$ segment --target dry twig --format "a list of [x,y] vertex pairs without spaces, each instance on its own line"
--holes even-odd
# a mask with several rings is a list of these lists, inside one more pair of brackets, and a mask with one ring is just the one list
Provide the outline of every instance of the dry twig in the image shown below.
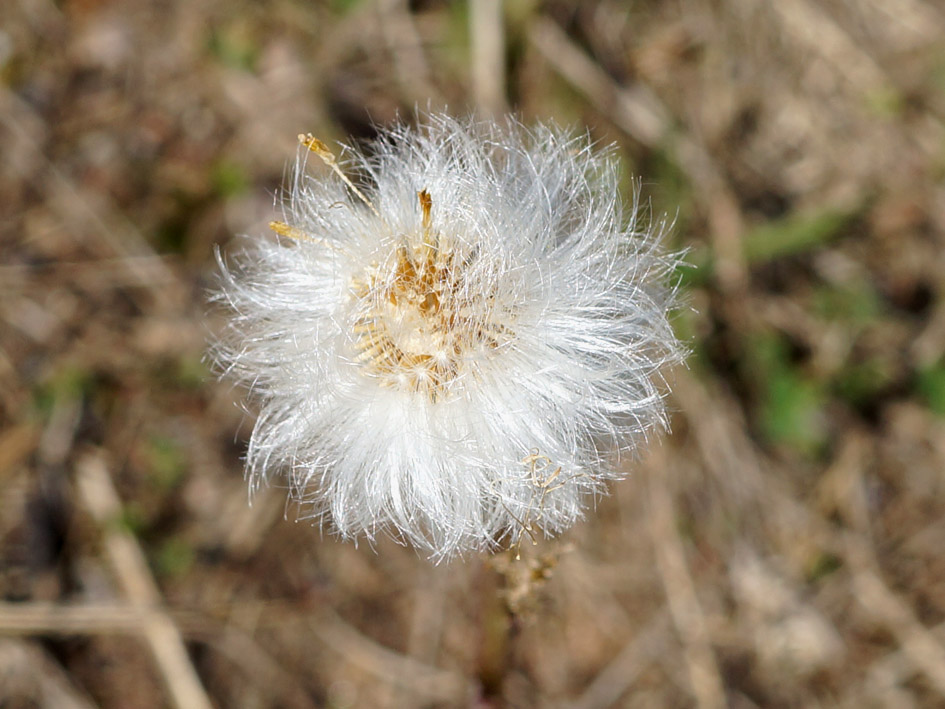
[[94,705],[86,695],[72,685],[68,676],[54,659],[37,644],[11,639],[0,638],[0,705],[7,706],[7,701],[15,701],[24,697],[11,697],[3,692],[18,689],[36,702],[22,705],[53,707],[57,709],[93,709]]
[[472,80],[473,95],[479,110],[486,116],[500,115],[506,111],[505,90],[506,85],[505,72],[505,50],[504,27],[501,0],[470,0],[470,25]]
[[[179,296],[187,291],[179,277],[159,259],[148,242],[134,224],[116,209],[97,200],[88,198],[69,176],[46,156],[30,131],[22,125],[21,116],[25,116],[27,121],[42,123],[31,107],[10,91],[0,88],[0,121],[15,135],[17,140],[30,148],[39,163],[44,165],[46,181],[36,187],[48,193],[47,201],[60,215],[64,224],[71,226],[85,222],[97,241],[92,246],[105,258],[118,257],[130,280],[148,292],[154,303],[165,309],[172,309],[179,301]],[[72,228],[69,232],[78,238],[83,238],[84,232],[82,228]]]
[[635,633],[611,661],[602,670],[571,705],[569,709],[603,709],[614,706],[630,688],[656,654],[662,651],[664,646],[670,618],[665,610],[656,614],[639,632]]
[[[765,475],[743,430],[731,424],[731,418],[720,414],[718,398],[713,405],[695,380],[682,371],[678,376],[684,386],[676,388],[676,396],[693,428],[707,467],[722,479],[736,475],[743,484],[743,491],[755,496],[754,506],[762,505],[792,519],[794,538],[801,528],[827,552],[842,556],[851,570],[855,597],[870,617],[894,636],[901,647],[902,654],[910,660],[915,669],[926,676],[936,690],[945,697],[945,647],[915,616],[910,606],[883,582],[872,546],[868,539],[868,513],[861,484],[847,485],[845,499],[848,503],[847,516],[857,531],[842,531],[801,503],[785,488],[782,474]],[[850,453],[848,448],[841,454],[848,472],[858,476],[862,460]]]
[[380,0],[378,7],[381,15],[380,26],[383,37],[392,56],[397,82],[404,97],[411,101],[430,100],[438,104],[442,103],[439,93],[432,83],[430,70],[416,25],[405,0]]
[[364,635],[329,609],[310,620],[309,626],[318,638],[348,661],[386,682],[396,686],[410,688],[413,693],[434,701],[455,702],[470,696],[471,688],[463,677],[453,672],[436,668],[382,646]]
[[141,631],[153,655],[166,684],[173,703],[181,709],[209,709],[212,705],[190,660],[178,629],[169,616],[161,610],[162,597],[148,567],[143,553],[134,536],[116,524],[121,514],[121,504],[104,461],[99,454],[88,454],[76,464],[77,484],[82,502],[101,527],[104,535],[103,544],[111,565],[125,594],[134,607],[140,611]]
[[[550,65],[626,133],[651,149],[665,148],[673,126],[670,113],[655,94],[643,85],[619,86],[550,19],[540,17],[533,22],[528,35],[530,41]],[[708,151],[690,134],[683,131],[673,136],[671,143],[675,148],[675,156],[693,183],[701,186],[699,193],[705,197],[704,203],[711,225],[717,259],[715,267],[721,285],[728,290],[743,287],[746,275],[740,240],[744,228],[740,209],[733,193]]]
[[[685,551],[677,530],[672,500],[663,478],[667,467],[651,458],[646,467],[645,475],[647,491],[650,527],[658,567],[668,599],[670,613],[677,631],[684,643],[691,687],[699,706],[705,708],[726,706],[724,686],[710,641],[708,628],[685,557]],[[659,452],[653,455],[661,459]]]

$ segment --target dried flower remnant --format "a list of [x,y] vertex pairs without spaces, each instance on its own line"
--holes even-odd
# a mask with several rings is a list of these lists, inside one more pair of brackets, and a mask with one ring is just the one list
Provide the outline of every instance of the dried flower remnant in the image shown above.
[[[256,241],[228,264],[221,258],[222,281],[215,297],[231,309],[228,327],[212,351],[220,367],[247,386],[260,409],[246,458],[252,490],[281,470],[287,476],[292,493],[312,515],[351,539],[388,532],[441,558],[564,531],[581,517],[585,502],[616,476],[616,457],[635,452],[650,430],[665,426],[661,370],[682,357],[667,316],[675,297],[668,280],[676,260],[662,251],[663,222],[642,224],[636,201],[627,210],[619,195],[616,161],[581,138],[551,127],[467,122],[431,115],[417,128],[397,127],[381,135],[370,157],[355,152],[343,163],[314,136],[299,136],[304,149],[287,192],[284,220],[270,224],[278,239]],[[314,152],[332,172],[313,178],[305,158]]]

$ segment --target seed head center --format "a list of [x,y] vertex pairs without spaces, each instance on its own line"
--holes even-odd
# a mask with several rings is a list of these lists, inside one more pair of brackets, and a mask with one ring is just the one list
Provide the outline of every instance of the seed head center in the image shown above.
[[450,341],[455,338],[455,333],[451,332],[448,302],[452,286],[450,282],[449,263],[436,263],[433,254],[420,254],[419,263],[416,255],[410,254],[404,246],[397,251],[397,264],[391,281],[388,285],[382,318],[393,341],[406,355],[417,358],[443,358],[450,347]]
[[437,400],[450,390],[450,385],[469,371],[480,356],[498,349],[509,333],[505,324],[495,322],[494,292],[482,292],[469,283],[469,261],[456,256],[449,245],[450,241],[434,231],[430,217],[431,199],[424,190],[419,193],[423,228],[411,238],[404,237],[381,266],[374,264],[352,282],[352,291],[357,299],[354,327],[357,359],[382,385],[425,394],[432,400]]
[[392,264],[386,268],[372,268],[364,277],[355,280],[353,290],[359,301],[355,326],[358,359],[385,385],[425,392],[434,397],[458,376],[468,337],[463,319],[455,311],[461,276],[454,267],[449,253],[424,245],[417,248],[401,245],[396,249]]

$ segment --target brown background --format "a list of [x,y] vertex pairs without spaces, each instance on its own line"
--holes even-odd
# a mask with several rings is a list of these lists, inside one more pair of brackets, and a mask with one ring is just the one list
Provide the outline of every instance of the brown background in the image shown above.
[[[3,0],[0,17],[0,707],[200,707],[207,697],[218,707],[782,707],[943,706],[945,699],[945,42],[945,11],[936,0],[843,0],[509,1],[499,13],[490,2],[336,0],[328,3],[228,0]],[[201,361],[206,332],[220,325],[203,300],[214,273],[212,248],[239,233],[263,233],[298,133],[311,131],[326,141],[369,139],[375,124],[414,116],[416,107],[503,113],[584,126],[602,143],[616,142],[628,178],[638,175],[654,211],[675,216],[674,242],[698,268],[681,271],[688,304],[675,321],[694,351],[688,368],[673,375],[673,430],[571,533],[527,551],[523,562],[469,560],[437,566],[389,541],[357,548],[299,522],[277,488],[247,507],[240,460],[252,419],[234,405],[240,394],[215,380]]]

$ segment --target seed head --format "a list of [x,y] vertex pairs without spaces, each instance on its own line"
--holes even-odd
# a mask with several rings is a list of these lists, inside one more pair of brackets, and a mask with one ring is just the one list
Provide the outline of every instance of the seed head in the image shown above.
[[[650,430],[666,426],[660,371],[682,357],[667,317],[675,296],[667,281],[677,260],[661,251],[664,222],[642,224],[636,194],[628,210],[620,198],[616,161],[587,140],[545,125],[529,130],[515,124],[474,123],[433,115],[415,129],[400,126],[381,135],[369,156],[354,151],[343,163],[313,136],[300,136],[303,148],[287,193],[284,219],[270,224],[278,238],[255,241],[229,264],[220,257],[221,283],[215,297],[232,311],[226,331],[211,350],[217,364],[247,388],[260,409],[246,458],[251,490],[281,471],[306,512],[352,539],[387,532],[440,558],[564,530],[580,518],[586,501],[616,476],[618,456],[635,452]],[[330,171],[308,169],[311,153],[323,159]]]

